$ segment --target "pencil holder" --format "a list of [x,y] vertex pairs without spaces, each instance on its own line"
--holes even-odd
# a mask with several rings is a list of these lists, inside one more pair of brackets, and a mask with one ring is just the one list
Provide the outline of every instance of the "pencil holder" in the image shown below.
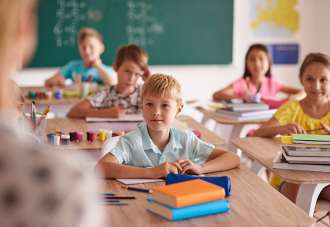
[[256,93],[254,94],[247,94],[247,101],[250,102],[260,103],[261,98],[260,93]]
[[81,86],[81,90],[80,95],[79,97],[83,99],[87,97],[89,93],[89,89],[90,83],[88,82],[82,82]]
[[29,115],[31,114],[26,114],[24,118],[25,119],[23,122],[23,130],[27,131],[37,136],[38,137],[44,137],[45,133],[46,125],[47,118],[46,120],[46,115],[37,114],[36,117]]

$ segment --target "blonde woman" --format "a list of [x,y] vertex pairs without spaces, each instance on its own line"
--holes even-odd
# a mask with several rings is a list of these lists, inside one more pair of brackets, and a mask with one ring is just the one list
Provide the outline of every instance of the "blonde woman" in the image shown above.
[[10,124],[9,117],[12,105],[10,95],[10,83],[8,78],[13,76],[19,62],[25,65],[31,58],[35,50],[37,37],[36,33],[37,21],[36,14],[37,2],[33,0],[0,0],[0,7],[0,128],[0,222],[2,227],[13,226],[59,226],[63,227],[80,226],[95,226],[96,222],[92,220],[87,209],[90,196],[86,192],[84,178],[78,170],[66,164],[57,157],[51,157],[22,140],[14,128],[14,124]]

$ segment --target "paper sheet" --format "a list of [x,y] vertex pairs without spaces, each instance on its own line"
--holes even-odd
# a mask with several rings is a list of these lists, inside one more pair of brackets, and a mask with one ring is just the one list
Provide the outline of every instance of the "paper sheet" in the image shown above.
[[187,105],[189,105],[189,106],[194,108],[196,107],[200,107],[206,110],[212,111],[216,111],[214,110],[221,108],[225,108],[224,104],[217,102],[216,102],[209,100],[200,100],[198,101]]
[[133,184],[151,183],[156,182],[161,182],[165,180],[163,179],[115,179],[118,181],[126,185]]

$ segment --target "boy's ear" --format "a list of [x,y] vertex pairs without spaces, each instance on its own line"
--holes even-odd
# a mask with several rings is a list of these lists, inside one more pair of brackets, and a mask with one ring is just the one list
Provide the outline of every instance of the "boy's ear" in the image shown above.
[[140,102],[141,104],[141,108],[143,111],[143,105],[142,98]]
[[101,45],[100,54],[103,54],[105,50],[105,46],[102,42]]
[[118,68],[116,63],[114,62],[112,65],[114,71],[117,72]]
[[179,106],[176,114],[175,117],[178,117],[182,111],[182,110],[184,106],[184,105],[182,102]]

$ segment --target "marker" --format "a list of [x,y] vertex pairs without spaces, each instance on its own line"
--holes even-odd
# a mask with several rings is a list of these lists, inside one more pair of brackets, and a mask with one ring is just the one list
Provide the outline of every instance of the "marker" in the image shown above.
[[152,190],[139,188],[126,186],[121,186],[122,188],[126,188],[128,190],[141,191],[142,192],[153,193],[153,191]]

